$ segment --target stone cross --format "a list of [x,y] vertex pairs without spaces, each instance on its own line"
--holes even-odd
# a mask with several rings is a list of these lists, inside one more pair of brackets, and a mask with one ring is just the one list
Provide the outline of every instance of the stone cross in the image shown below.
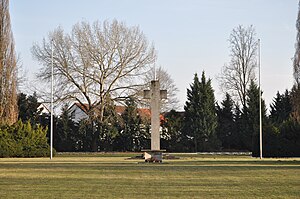
[[154,151],[159,151],[160,149],[160,109],[161,99],[166,99],[167,97],[167,91],[165,90],[160,90],[160,84],[158,80],[153,80],[152,82],[151,80],[151,85],[150,90],[144,90],[144,98],[146,99],[150,99],[151,119],[151,150]]

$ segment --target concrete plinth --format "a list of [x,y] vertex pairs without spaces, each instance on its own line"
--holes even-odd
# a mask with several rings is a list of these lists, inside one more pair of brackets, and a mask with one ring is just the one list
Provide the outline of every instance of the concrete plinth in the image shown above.
[[156,162],[161,163],[163,159],[163,152],[167,151],[165,150],[143,150],[144,154],[145,162]]

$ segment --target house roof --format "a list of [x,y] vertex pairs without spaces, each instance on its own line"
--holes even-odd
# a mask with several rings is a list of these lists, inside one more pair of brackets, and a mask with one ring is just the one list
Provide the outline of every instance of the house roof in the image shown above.
[[39,111],[40,109],[44,109],[42,110],[49,113],[51,112],[50,107],[51,106],[50,103],[44,102],[38,102],[38,107]]
[[144,108],[139,108],[138,111],[140,116],[146,118],[151,118],[151,113],[150,109]]
[[87,104],[83,104],[83,105],[80,103],[75,103],[68,109],[70,110],[73,106],[77,106],[79,108],[84,112],[87,113],[89,109],[89,105]]
[[[138,109],[138,114],[143,118],[151,118],[151,113],[150,109],[144,108],[138,108],[137,111]],[[122,114],[123,114],[126,108],[127,107],[121,106],[115,106],[115,109],[117,113],[121,115]]]
[[125,109],[125,107],[123,106],[115,106],[115,110],[119,115],[120,113],[120,115],[124,113]]
[[[148,108],[138,108],[138,113],[141,117],[142,118],[147,119],[151,119],[151,110]],[[126,108],[127,107],[121,106],[115,106],[116,109],[115,109],[118,114],[122,115],[124,112]],[[164,121],[165,119],[164,115],[163,113],[159,115],[160,121]]]

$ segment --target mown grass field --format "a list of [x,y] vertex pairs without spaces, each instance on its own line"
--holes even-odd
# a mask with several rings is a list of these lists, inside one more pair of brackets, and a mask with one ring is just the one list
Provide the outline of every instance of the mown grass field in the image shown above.
[[67,154],[59,155],[51,160],[47,158],[6,158],[0,159],[0,198],[300,198],[300,159],[265,159],[261,160],[245,156],[198,155],[188,155],[180,154],[181,158],[177,160],[164,160],[164,164],[157,164],[145,163],[141,160],[127,158],[135,154]]

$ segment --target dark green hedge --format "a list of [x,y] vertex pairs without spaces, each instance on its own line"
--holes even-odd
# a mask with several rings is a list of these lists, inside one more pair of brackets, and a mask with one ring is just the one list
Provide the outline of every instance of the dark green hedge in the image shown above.
[[29,122],[25,123],[20,121],[10,126],[6,125],[0,126],[0,157],[44,157],[49,156],[50,152],[50,147],[47,141],[46,132],[47,134],[47,129],[43,128],[38,125],[34,128],[32,126]]
[[[263,130],[263,157],[300,157],[300,123],[299,123],[292,119],[283,122],[279,127],[275,127],[274,125],[270,125],[266,126]],[[252,154],[253,157],[259,157],[259,139],[258,134],[255,134],[254,139],[253,138],[254,144]]]

